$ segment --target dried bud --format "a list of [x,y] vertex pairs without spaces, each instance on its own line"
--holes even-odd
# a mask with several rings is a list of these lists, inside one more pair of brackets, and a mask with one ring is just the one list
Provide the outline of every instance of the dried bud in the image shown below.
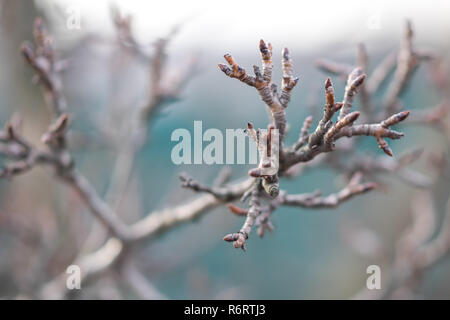
[[377,140],[379,148],[383,150],[386,154],[392,157],[393,155],[393,153],[387,142],[382,138],[378,138]]
[[342,108],[343,104],[342,102],[338,102],[334,104],[335,111],[337,111]]
[[234,205],[230,203],[228,204],[227,205],[228,209],[233,213],[240,216],[244,216],[248,214],[248,210],[247,209],[243,209]]
[[332,108],[334,106],[335,102],[334,89],[331,81],[329,77],[328,77],[325,83],[326,95],[326,103],[328,108]]
[[401,112],[397,114],[396,113],[396,117],[398,121],[399,122],[400,122],[404,120],[409,116],[410,112],[409,110]]
[[232,66],[236,64],[234,60],[230,54],[225,54],[224,57],[227,62]]
[[232,233],[234,234],[228,234],[223,237],[223,240],[228,242],[232,242],[237,240],[238,238],[238,234],[236,233]]
[[282,51],[282,55],[285,60],[289,60],[289,52],[288,48],[284,48]]
[[218,64],[219,69],[223,72],[228,76],[232,76],[232,72],[230,68],[227,66],[223,64]]
[[260,52],[262,53],[263,57],[263,59],[268,59],[270,58],[271,44],[266,45],[266,43],[261,39],[259,44]]
[[367,75],[363,74],[359,76],[351,83],[352,88],[353,87],[356,88],[360,86],[363,82],[365,80],[366,76]]
[[387,145],[381,149],[388,155],[392,157],[393,157],[393,153],[391,148]]
[[404,120],[409,116],[410,112],[411,111],[403,111],[393,115],[387,119],[382,122],[381,125],[386,128],[396,124]]
[[325,88],[328,92],[328,88],[332,87],[332,83],[330,78],[328,76],[325,82]]
[[252,169],[247,173],[251,176],[256,178],[261,177],[261,170],[259,168],[256,168]]
[[360,112],[356,111],[354,112],[353,112],[346,116],[346,120],[347,119],[349,123],[352,123],[357,120],[360,115]]

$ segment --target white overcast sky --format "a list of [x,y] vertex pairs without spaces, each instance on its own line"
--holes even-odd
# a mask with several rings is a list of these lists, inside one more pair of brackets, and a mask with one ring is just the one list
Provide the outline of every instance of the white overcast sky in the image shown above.
[[222,45],[242,45],[262,38],[281,43],[290,43],[295,42],[294,46],[301,47],[305,50],[316,49],[321,45],[344,40],[354,42],[384,39],[387,33],[396,37],[400,34],[405,17],[412,20],[419,39],[426,42],[448,42],[450,27],[450,1],[446,0],[411,1],[375,0],[368,1],[354,0],[329,1],[317,0],[300,1],[274,0],[269,1],[263,0],[254,1],[234,0],[219,1],[207,0],[186,0],[182,1],[168,0],[52,0],[36,0],[37,5],[44,8],[60,8],[52,12],[61,12],[72,6],[79,8],[81,16],[82,31],[111,32],[109,5],[114,1],[124,12],[131,13],[134,17],[134,25],[138,38],[144,41],[166,33],[169,27],[181,21],[190,21],[183,30],[183,36],[179,40],[181,44],[204,47]]

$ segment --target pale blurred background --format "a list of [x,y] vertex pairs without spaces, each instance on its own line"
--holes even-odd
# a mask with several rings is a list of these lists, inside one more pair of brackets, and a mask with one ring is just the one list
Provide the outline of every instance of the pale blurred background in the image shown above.
[[[421,4],[408,1],[307,1],[221,1],[36,1],[1,1],[0,45],[0,118],[2,126],[14,112],[20,112],[24,119],[24,135],[37,144],[50,119],[39,90],[31,82],[31,72],[18,52],[23,40],[32,39],[32,27],[35,16],[42,16],[47,23],[59,56],[68,58],[69,65],[63,76],[65,91],[74,120],[72,124],[73,136],[88,144],[74,151],[78,168],[90,178],[101,195],[106,192],[115,153],[101,142],[103,131],[99,130],[112,107],[119,116],[109,124],[110,130],[148,95],[148,69],[136,60],[118,63],[116,53],[107,42],[116,36],[109,9],[114,2],[123,13],[132,14],[134,36],[144,46],[167,34],[174,25],[182,23],[180,30],[168,47],[169,66],[178,70],[189,57],[197,56],[199,69],[184,89],[181,101],[164,108],[153,122],[148,142],[140,153],[129,191],[120,209],[123,219],[131,223],[154,208],[163,208],[195,196],[191,191],[182,189],[177,177],[182,170],[204,182],[212,182],[221,166],[177,166],[171,163],[171,132],[177,128],[193,129],[193,120],[202,120],[204,128],[241,128],[250,120],[260,127],[267,126],[266,112],[255,91],[224,76],[217,68],[217,63],[223,63],[223,54],[230,52],[247,71],[260,60],[258,44],[260,37],[272,43],[274,50],[274,80],[281,82],[281,49],[286,46],[291,50],[296,75],[300,77],[287,113],[292,130],[287,138],[288,143],[294,142],[304,118],[311,113],[311,107],[320,114],[323,103],[322,85],[327,75],[314,66],[316,59],[323,58],[348,63],[354,63],[358,43],[365,42],[369,55],[369,70],[398,45],[406,19],[411,19],[415,33],[414,44],[447,59],[450,46],[450,1],[429,1]],[[367,265],[375,263],[388,268],[398,235],[409,224],[411,201],[417,194],[417,189],[385,174],[379,179],[388,187],[351,200],[334,209],[320,210],[281,208],[274,214],[275,231],[261,239],[252,233],[246,253],[236,250],[222,240],[223,235],[238,229],[243,221],[223,208],[217,209],[200,220],[175,229],[143,248],[136,257],[146,277],[167,297],[177,299],[219,298],[252,299],[348,299],[365,286]],[[0,180],[0,298],[14,298],[21,294],[31,295],[46,281],[63,270],[73,260],[73,252],[88,234],[92,219],[69,189],[56,181],[49,170],[38,169],[9,181]],[[424,146],[424,156],[412,167],[429,176],[428,155],[447,151],[446,140],[429,128],[398,126],[406,134],[405,138],[390,143],[394,154]],[[402,101],[408,109],[417,110],[436,105],[443,97],[430,80],[429,71],[425,63],[419,69]],[[283,182],[283,187],[292,192],[309,192],[319,189],[327,194],[340,189],[342,176],[325,166],[306,173],[298,179]],[[369,228],[379,235],[375,243],[386,248],[388,260],[375,261],[356,253],[345,239],[346,227],[355,223]],[[450,298],[450,259],[445,259],[428,271],[419,291],[418,298]],[[112,299],[137,297],[112,274],[82,289],[79,298]],[[433,193],[438,214],[442,217],[449,190],[448,176]],[[74,8],[81,14],[81,29],[68,29],[65,21]],[[373,140],[369,139],[361,147],[378,156],[382,155]],[[249,167],[236,165],[232,167],[234,177],[245,175]],[[334,76],[337,97],[342,100],[344,83]]]

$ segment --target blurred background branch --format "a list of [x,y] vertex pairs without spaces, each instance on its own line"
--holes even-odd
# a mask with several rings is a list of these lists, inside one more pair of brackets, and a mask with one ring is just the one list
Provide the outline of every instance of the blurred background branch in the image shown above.
[[[217,10],[207,11],[209,4],[195,2],[189,12],[180,4],[159,3],[150,11],[120,2],[86,6],[80,1],[81,29],[69,29],[66,23],[73,10],[71,1],[0,1],[1,60],[3,73],[0,77],[0,119],[4,125],[0,135],[0,220],[0,298],[92,298],[107,299],[132,298],[154,299],[177,298],[439,298],[449,296],[447,260],[449,247],[448,213],[449,179],[449,77],[448,44],[441,40],[449,29],[437,13],[431,27],[424,22],[431,9],[413,5],[401,14],[381,3],[380,29],[368,27],[366,19],[375,17],[379,9],[355,5],[349,13],[336,6],[332,16],[349,17],[339,26],[321,10],[327,27],[314,27],[316,22],[300,15],[314,16],[315,5],[287,14],[265,27],[258,20],[246,27],[224,23]],[[190,128],[194,120],[202,119],[206,127],[241,128],[251,119],[257,129],[267,126],[267,117],[253,92],[226,78],[213,67],[224,51],[231,50],[242,66],[251,66],[257,57],[254,42],[260,35],[274,40],[274,49],[290,44],[291,51],[274,50],[273,78],[283,79],[279,94],[279,108],[288,106],[283,141],[286,153],[303,154],[283,168],[282,180],[270,179],[268,191],[276,184],[279,196],[248,207],[236,202],[256,187],[246,165],[221,172],[219,166],[179,167],[170,162],[170,133],[178,127]],[[225,230],[241,229],[246,233],[250,222],[260,237],[271,231],[264,239],[246,238],[246,255],[231,249],[220,240]],[[326,102],[346,122],[329,128],[322,120],[323,81],[327,75]],[[366,268],[370,264],[381,265],[383,290],[365,290]],[[67,267],[75,263],[82,269],[82,290],[66,290]],[[311,162],[304,150],[315,145],[328,134],[325,145],[333,152],[319,152]],[[389,126],[401,120],[396,126],[406,135],[387,146],[384,138]],[[182,188],[177,177],[182,170],[197,178],[184,177],[183,186],[206,193],[198,196]],[[380,148],[394,159],[383,154],[371,138],[346,138],[352,134],[374,134]],[[242,15],[257,17],[254,5],[241,3]],[[244,249],[243,238],[233,233],[225,237]],[[343,202],[354,195],[375,187],[378,191]],[[400,35],[405,14],[412,18]],[[353,101],[352,84],[358,84],[358,92]],[[327,72],[325,76],[313,68],[314,63]],[[334,207],[333,212],[309,208]],[[300,80],[294,79],[292,60]],[[402,109],[412,110],[408,118],[402,113]],[[316,130],[320,139],[309,139]],[[245,214],[252,218],[244,224]],[[364,80],[354,83],[364,73]]]

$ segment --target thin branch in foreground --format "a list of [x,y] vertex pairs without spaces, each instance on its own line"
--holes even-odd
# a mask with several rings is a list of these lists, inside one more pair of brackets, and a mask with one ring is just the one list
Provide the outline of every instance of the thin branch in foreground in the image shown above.
[[[272,47],[261,40],[260,47],[263,68],[254,67],[254,76],[247,73],[230,54],[226,54],[225,58],[229,66],[219,64],[219,69],[230,78],[235,78],[248,85],[256,88],[269,110],[269,122],[267,134],[255,129],[252,123],[248,122],[246,133],[258,146],[260,161],[258,167],[250,170],[249,174],[255,181],[244,193],[242,201],[250,197],[249,209],[245,209],[231,205],[229,209],[237,215],[246,215],[246,220],[240,232],[226,235],[224,240],[232,242],[236,248],[245,249],[245,242],[248,238],[253,225],[258,224],[259,228],[258,232],[261,236],[265,230],[270,230],[274,227],[268,218],[279,205],[295,205],[307,207],[334,207],[346,200],[375,188],[375,183],[360,183],[361,174],[355,175],[348,186],[338,193],[322,198],[318,194],[308,195],[288,195],[280,188],[280,178],[290,176],[291,168],[301,163],[308,163],[320,154],[334,151],[336,141],[343,137],[373,136],[382,150],[387,154],[392,156],[392,152],[385,139],[400,139],[404,134],[393,130],[390,127],[406,119],[409,114],[408,111],[401,112],[373,124],[354,124],[361,114],[357,111],[351,112],[354,98],[366,79],[366,75],[362,73],[362,68],[367,68],[366,56],[360,53],[360,62],[363,66],[347,72],[347,68],[335,66],[335,71],[341,74],[346,70],[347,84],[342,102],[336,101],[334,89],[331,79],[327,78],[325,82],[325,105],[323,115],[312,133],[309,133],[312,123],[312,117],[307,117],[303,124],[297,141],[293,146],[285,148],[282,142],[286,133],[286,116],[285,109],[290,101],[290,93],[297,80],[293,77],[292,63],[287,48],[282,51],[282,67],[283,71],[282,94],[278,96],[276,85],[272,84]],[[220,190],[206,186],[190,178],[182,178],[183,186],[188,187],[197,192],[207,192],[223,202],[224,197]],[[278,150],[274,151],[270,138],[273,134],[275,128],[280,132]],[[267,195],[270,203],[266,206],[260,204],[262,200],[266,201]],[[336,122],[332,119],[339,110]],[[276,151],[280,157],[273,158]],[[255,195],[255,187],[259,195]]]
[[392,116],[378,124],[373,124],[357,125],[344,128],[335,135],[335,139],[345,136],[350,137],[359,135],[374,136],[378,144],[379,148],[383,150],[388,156],[393,156],[393,153],[386,141],[385,138],[398,139],[404,136],[404,134],[390,129],[389,130],[390,126],[394,125],[404,120],[409,116],[410,112],[408,111],[403,111]]
[[252,193],[250,197],[249,209],[247,213],[246,219],[242,227],[238,233],[228,234],[222,239],[228,242],[233,242],[233,246],[236,248],[240,248],[245,252],[245,242],[248,238],[252,229],[252,228],[255,223],[256,219],[261,212],[260,204],[261,190],[259,184],[253,188]]
[[306,195],[302,194],[298,195],[284,195],[281,201],[281,205],[292,206],[305,207],[310,208],[314,208],[335,207],[344,201],[348,200],[353,197],[357,195],[365,193],[376,188],[376,183],[361,183],[362,176],[360,173],[356,173],[351,179],[347,186],[337,193],[329,195],[325,197],[321,197],[319,193],[315,193],[311,195]]

